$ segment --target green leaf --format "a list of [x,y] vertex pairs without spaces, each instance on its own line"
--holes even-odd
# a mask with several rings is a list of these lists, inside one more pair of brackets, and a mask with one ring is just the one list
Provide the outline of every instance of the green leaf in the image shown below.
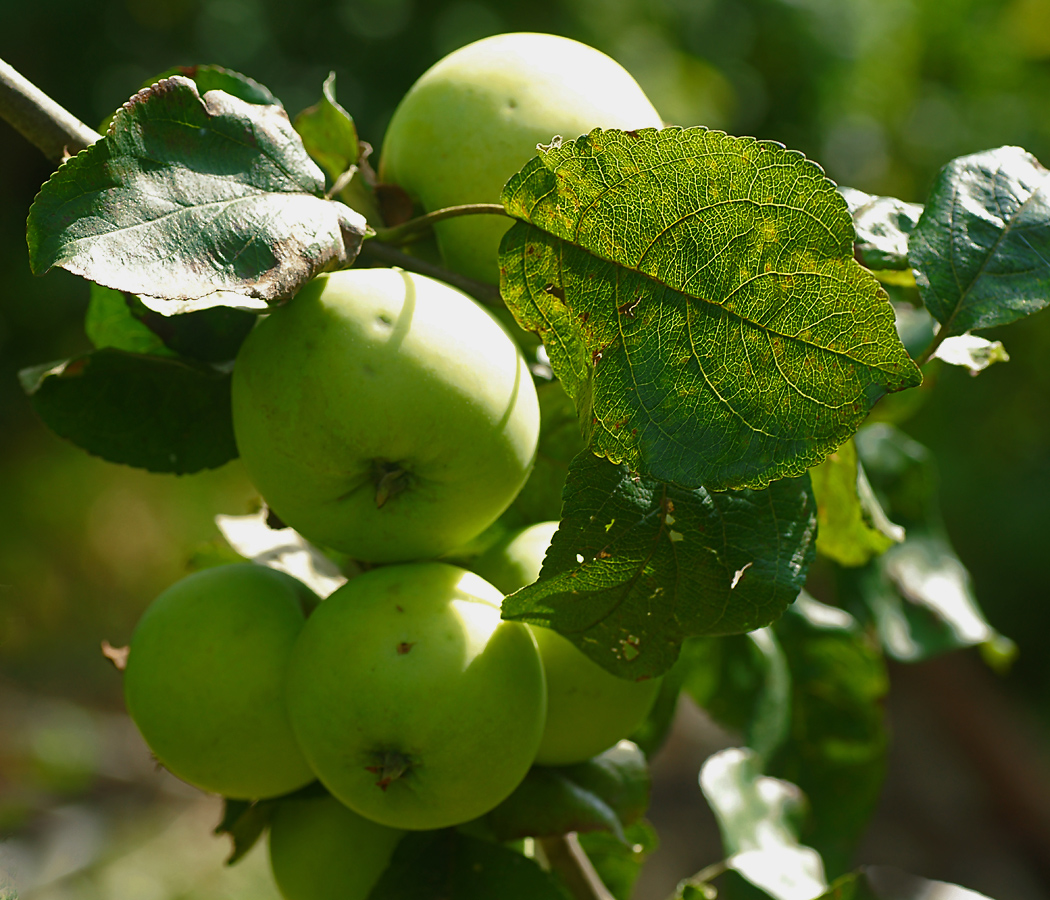
[[970,334],[966,334],[947,338],[937,347],[934,357],[950,364],[967,368],[971,375],[977,375],[989,366],[998,362],[1006,362],[1011,359],[1000,341],[995,342]]
[[874,495],[857,458],[856,449],[851,439],[842,445],[821,464],[809,470],[817,506],[818,528],[816,543],[817,552],[845,566],[860,566],[905,538],[904,530],[889,521]]
[[658,846],[658,834],[648,822],[639,821],[625,829],[625,842],[606,832],[594,831],[578,835],[580,845],[587,855],[601,880],[617,900],[630,900],[634,885],[646,860]]
[[856,233],[855,252],[861,263],[871,270],[909,270],[908,249],[909,237],[924,210],[921,204],[908,203],[892,197],[875,196],[847,187],[840,187],[839,191],[847,202]]
[[248,103],[259,105],[271,105],[281,107],[281,102],[264,85],[241,73],[216,65],[175,66],[142,84],[144,90],[156,83],[176,75],[180,75],[194,81],[200,94],[213,90],[221,90]]
[[638,821],[647,809],[651,782],[645,757],[638,747],[627,741],[622,742],[591,760],[577,765],[558,767],[534,766],[511,796],[487,815],[487,824],[499,840],[507,841],[525,837],[549,837],[573,832],[608,831],[621,841],[626,840],[624,826]]
[[705,640],[703,639],[687,639],[682,646],[679,658],[669,671],[662,677],[656,698],[645,720],[628,738],[640,748],[647,758],[651,758],[664,744],[669,736],[675,719],[678,701],[687,672],[685,663],[686,649],[691,640]]
[[317,273],[352,262],[367,229],[362,216],[340,203],[323,200],[323,175],[307,154],[281,107],[251,104],[218,90],[201,97],[193,81],[177,75],[135,95],[117,114],[106,136],[63,164],[39,192],[30,212],[27,234],[33,271],[41,274],[56,265],[116,290],[172,301],[172,312],[223,305],[262,309],[267,302],[288,298]]
[[556,882],[531,859],[498,844],[460,833],[453,829],[435,831],[409,832],[399,843],[388,867],[368,896],[369,900],[493,900],[566,900]]
[[883,705],[888,689],[888,676],[879,647],[844,610],[818,603],[804,593],[774,626],[791,672],[790,740],[782,744],[766,770],[799,786],[809,800],[810,811],[799,837],[820,853],[829,874],[844,872],[878,802],[886,770],[888,740]]
[[296,115],[294,126],[302,138],[307,151],[326,171],[333,186],[342,184],[338,194],[345,203],[365,216],[370,222],[379,226],[384,223],[373,192],[375,177],[366,159],[372,147],[359,141],[357,130],[352,117],[335,99],[335,73],[331,72],[324,82],[321,101]]
[[503,603],[503,617],[552,628],[568,638],[586,654],[615,675],[635,679],[659,676],[674,664],[682,639],[691,635],[742,633],[774,621],[798,595],[814,553],[815,505],[807,477],[778,481],[761,491],[710,492],[702,488],[692,491],[640,476],[585,451],[572,462],[566,486],[562,522],[551,543],[538,581],[509,596]]
[[138,355],[115,349],[102,349],[74,359],[23,373],[22,380],[33,407],[51,430],[91,453],[107,460],[159,472],[183,474],[220,466],[238,455],[233,433],[230,400],[230,375],[199,364],[177,358]]
[[945,882],[931,880],[917,876],[886,866],[865,866],[836,880],[818,900],[935,900],[990,900],[985,895]]
[[820,855],[813,849],[800,843],[797,834],[797,822],[803,813],[804,799],[795,785],[761,774],[755,751],[742,748],[730,748],[710,756],[700,771],[700,786],[718,821],[726,857],[726,866],[739,874],[777,900],[811,900],[824,892],[827,887]]
[[165,356],[174,354],[156,334],[133,314],[127,297],[121,292],[92,283],[89,303],[85,319],[85,333],[96,349],[113,348],[130,352]]
[[1050,301],[1050,183],[1047,172],[1033,156],[1019,147],[1004,147],[954,159],[939,172],[923,213],[912,234],[909,255],[925,306],[941,324],[946,337],[1008,323],[1043,309]]
[[773,631],[766,627],[746,635],[686,640],[678,663],[686,668],[683,687],[693,700],[718,722],[728,728],[739,732],[747,746],[753,750],[760,765],[779,747],[788,735],[790,722],[791,677],[785,656]]
[[544,150],[507,183],[501,198],[509,214],[519,219],[504,236],[500,249],[501,293],[522,327],[541,335],[554,370],[574,400],[594,453],[663,481],[712,490],[764,486],[782,477],[800,474],[849,438],[881,395],[921,383],[921,376],[895,336],[893,312],[876,280],[853,259],[853,226],[845,203],[817,165],[779,145],[697,128],[631,131],[600,131]]
[[914,662],[959,647],[981,645],[997,663],[1007,664],[1014,652],[1013,644],[988,624],[975,595],[969,573],[954,552],[942,521],[937,496],[937,475],[934,461],[928,449],[890,425],[876,424],[862,429],[855,438],[858,454],[888,513],[907,527],[907,539],[863,569],[842,574],[843,596],[854,599],[873,621],[886,654],[899,661]]
[[562,495],[571,462],[585,447],[573,403],[560,383],[555,381],[537,386],[541,420],[539,444],[535,464],[525,485],[513,503],[512,509],[519,514],[524,524],[560,520],[562,512]]

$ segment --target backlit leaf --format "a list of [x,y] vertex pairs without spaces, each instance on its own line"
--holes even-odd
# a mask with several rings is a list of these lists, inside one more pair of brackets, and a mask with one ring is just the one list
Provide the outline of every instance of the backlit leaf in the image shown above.
[[351,263],[367,230],[362,216],[340,203],[323,199],[324,181],[280,106],[250,104],[219,90],[201,96],[194,81],[175,75],[135,95],[116,115],[106,136],[62,165],[41,190],[31,208],[27,233],[33,270],[41,274],[56,265],[117,290],[179,303],[179,312],[221,304],[263,309],[268,302],[286,298],[319,272]]
[[620,676],[637,679],[663,674],[675,661],[681,641],[690,635],[733,634],[754,630],[775,620],[799,593],[814,552],[815,505],[807,477],[778,481],[761,491],[710,492],[702,488],[692,491],[640,476],[585,451],[571,463],[561,524],[553,539],[538,581],[504,600],[503,617],[550,627],[566,636],[596,662]]
[[922,215],[912,234],[909,254],[924,303],[949,336],[1008,323],[1043,309],[1050,301],[1050,174],[1032,155],[1018,147],[1003,147],[956,159],[940,170]]
[[502,294],[521,325],[543,338],[554,372],[572,395],[594,452],[662,481],[712,490],[764,486],[781,477],[801,474],[849,437],[881,395],[919,384],[922,378],[897,339],[892,309],[874,277],[853,259],[853,226],[845,203],[817,165],[778,145],[700,128],[631,131],[600,131],[544,150],[508,182],[502,197],[507,212],[520,220],[504,236],[500,253]]

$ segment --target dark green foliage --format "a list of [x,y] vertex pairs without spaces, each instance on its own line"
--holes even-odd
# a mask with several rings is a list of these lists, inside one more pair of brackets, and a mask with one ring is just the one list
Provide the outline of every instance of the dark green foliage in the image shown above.
[[778,481],[761,491],[709,492],[701,488],[691,491],[632,474],[626,466],[617,466],[584,450],[570,465],[561,525],[553,539],[538,581],[507,598],[503,606],[504,617],[549,627],[568,637],[586,654],[613,673],[635,679],[660,675],[673,665],[682,639],[691,635],[740,633],[761,627],[776,619],[798,594],[814,552],[815,506],[807,477]]

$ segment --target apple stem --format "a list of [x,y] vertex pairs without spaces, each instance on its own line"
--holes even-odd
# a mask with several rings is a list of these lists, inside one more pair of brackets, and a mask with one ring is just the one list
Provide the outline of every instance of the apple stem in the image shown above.
[[484,305],[497,308],[505,306],[497,286],[466,277],[440,266],[410,255],[389,244],[385,244],[374,240],[365,240],[362,245],[360,253],[361,257],[386,265],[395,266],[442,281],[462,291]]
[[444,219],[470,215],[508,215],[502,204],[496,203],[476,203],[459,205],[440,209],[409,220],[399,225],[376,229],[374,239],[386,244],[404,245],[412,243],[424,238],[431,232],[433,224]]
[[51,160],[60,162],[70,155],[74,155],[99,139],[101,135],[79,120],[29,81],[10,65],[0,58],[0,117],[8,122]]
[[604,884],[574,833],[538,839],[538,844],[551,869],[558,873],[571,895],[578,900],[615,900],[614,896]]

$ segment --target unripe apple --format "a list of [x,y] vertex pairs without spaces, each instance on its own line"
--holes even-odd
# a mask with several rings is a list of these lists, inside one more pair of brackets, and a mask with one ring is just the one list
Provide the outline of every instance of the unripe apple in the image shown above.
[[296,742],[285,704],[286,671],[292,648],[304,623],[303,602],[316,603],[318,599],[306,586],[285,573],[255,564],[235,564],[206,569],[184,578],[159,595],[143,614],[132,636],[124,679],[127,709],[156,758],[173,773],[196,787],[234,798],[249,799],[281,795],[308,784],[314,777]]
[[280,800],[271,817],[269,836],[269,856],[276,884],[285,900],[365,900],[387,866],[397,845],[404,833],[364,818],[330,796]]
[[535,457],[539,428],[539,403],[528,367],[513,341],[487,312],[463,293],[439,281],[397,269],[352,269],[321,276],[259,324],[242,346],[234,366],[232,393],[234,430],[240,455],[251,479],[278,517],[310,540],[372,563],[434,558],[471,540],[500,516],[524,485]]
[[[467,203],[497,203],[506,181],[557,134],[569,141],[598,127],[629,130],[662,126],[660,116],[630,74],[618,63],[596,49],[567,38],[549,34],[513,33],[488,37],[454,51],[427,70],[409,90],[393,114],[384,139],[379,168],[380,180],[400,185],[428,211]],[[498,283],[497,250],[511,220],[500,216],[480,215],[447,219],[434,226],[445,264],[454,271],[491,283]]]
[[526,626],[500,620],[501,593],[475,574],[446,564],[434,562],[380,567],[356,577],[328,597],[311,616],[296,645],[289,668],[288,705],[297,738],[316,775],[335,797],[366,818],[395,828],[434,829],[458,824],[481,816],[506,798],[524,777],[532,763],[543,731],[546,708],[544,676],[534,639]]
[[[548,714],[543,736],[535,763],[542,765],[566,765],[581,762],[599,754],[630,734],[645,720],[659,689],[660,679],[633,682],[613,675],[591,660],[570,641],[553,630],[531,625],[545,670],[548,692]],[[538,579],[545,555],[559,523],[543,521],[510,535],[485,552],[472,566],[475,571],[506,594],[514,592]]]

